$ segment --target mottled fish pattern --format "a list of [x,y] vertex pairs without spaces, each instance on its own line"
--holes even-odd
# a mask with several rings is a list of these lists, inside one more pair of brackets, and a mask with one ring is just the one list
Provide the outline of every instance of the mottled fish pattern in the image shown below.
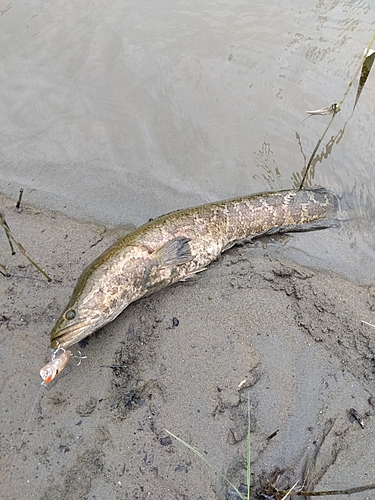
[[329,226],[338,209],[338,197],[324,189],[294,190],[265,193],[216,202],[173,212],[150,221],[114,243],[85,269],[79,279],[69,302],[51,332],[51,344],[54,349],[68,347],[86,337],[114,319],[132,302],[188,277],[204,269],[223,252],[238,243],[248,241],[259,236],[278,232],[301,231]]

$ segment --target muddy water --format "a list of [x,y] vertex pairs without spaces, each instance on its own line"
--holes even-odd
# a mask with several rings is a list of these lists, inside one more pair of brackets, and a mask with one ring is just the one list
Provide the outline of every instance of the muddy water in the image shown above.
[[[320,108],[339,101],[373,32],[374,10],[364,1],[325,2],[291,1],[286,3],[266,2],[172,2],[73,2],[64,0],[58,4],[36,1],[23,6],[11,2],[1,11],[1,132],[3,152],[0,173],[2,191],[15,195],[20,186],[26,188],[28,199],[36,204],[53,206],[77,217],[89,217],[108,223],[131,223],[139,225],[151,217],[180,207],[266,189],[290,188],[330,118],[323,117],[304,119],[306,110]],[[374,92],[375,82],[373,78],[368,81],[355,114],[349,121],[355,92],[351,93],[327,137],[336,139],[326,149],[325,163],[317,166],[314,181],[335,190],[356,192],[356,203],[366,215],[373,215],[374,181],[373,141]]]

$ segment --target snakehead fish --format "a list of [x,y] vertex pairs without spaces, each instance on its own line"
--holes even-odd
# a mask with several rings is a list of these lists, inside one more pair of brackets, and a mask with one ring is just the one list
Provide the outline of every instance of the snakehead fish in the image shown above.
[[113,320],[131,303],[202,270],[223,252],[238,243],[250,240],[261,235],[283,232],[308,230],[331,226],[330,219],[334,217],[338,209],[338,198],[327,190],[320,189],[292,190],[260,194],[211,203],[170,213],[150,221],[111,245],[82,272],[69,302],[51,332],[51,346],[55,349],[66,349]]

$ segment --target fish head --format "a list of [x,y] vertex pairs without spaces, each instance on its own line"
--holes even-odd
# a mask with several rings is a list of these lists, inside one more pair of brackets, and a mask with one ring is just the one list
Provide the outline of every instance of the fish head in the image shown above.
[[73,304],[66,307],[64,311],[57,320],[50,334],[51,346],[54,349],[62,348],[65,349],[71,345],[76,343],[88,336],[103,325],[98,315],[90,314]]
[[50,334],[51,346],[54,349],[61,348],[65,349],[83,339],[113,320],[121,311],[124,307],[123,295],[121,291],[121,287],[114,283],[113,277],[107,276],[111,273],[100,273],[100,278],[95,270],[96,266],[91,269],[86,269],[79,279],[71,297],[67,305],[60,316],[57,320]]
[[72,297],[60,316],[55,323],[50,335],[52,349],[62,348],[65,349],[71,345],[78,342],[92,333],[104,325],[103,315],[98,313],[97,310],[86,307],[86,301],[82,300],[82,296],[77,296],[73,293]]

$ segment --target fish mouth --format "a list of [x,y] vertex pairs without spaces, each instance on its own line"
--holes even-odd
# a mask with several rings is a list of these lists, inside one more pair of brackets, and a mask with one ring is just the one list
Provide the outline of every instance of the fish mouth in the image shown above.
[[77,322],[62,329],[52,330],[51,335],[51,347],[54,349],[61,348],[65,349],[70,346],[78,342],[92,333],[96,329],[96,318],[90,317],[83,320]]

